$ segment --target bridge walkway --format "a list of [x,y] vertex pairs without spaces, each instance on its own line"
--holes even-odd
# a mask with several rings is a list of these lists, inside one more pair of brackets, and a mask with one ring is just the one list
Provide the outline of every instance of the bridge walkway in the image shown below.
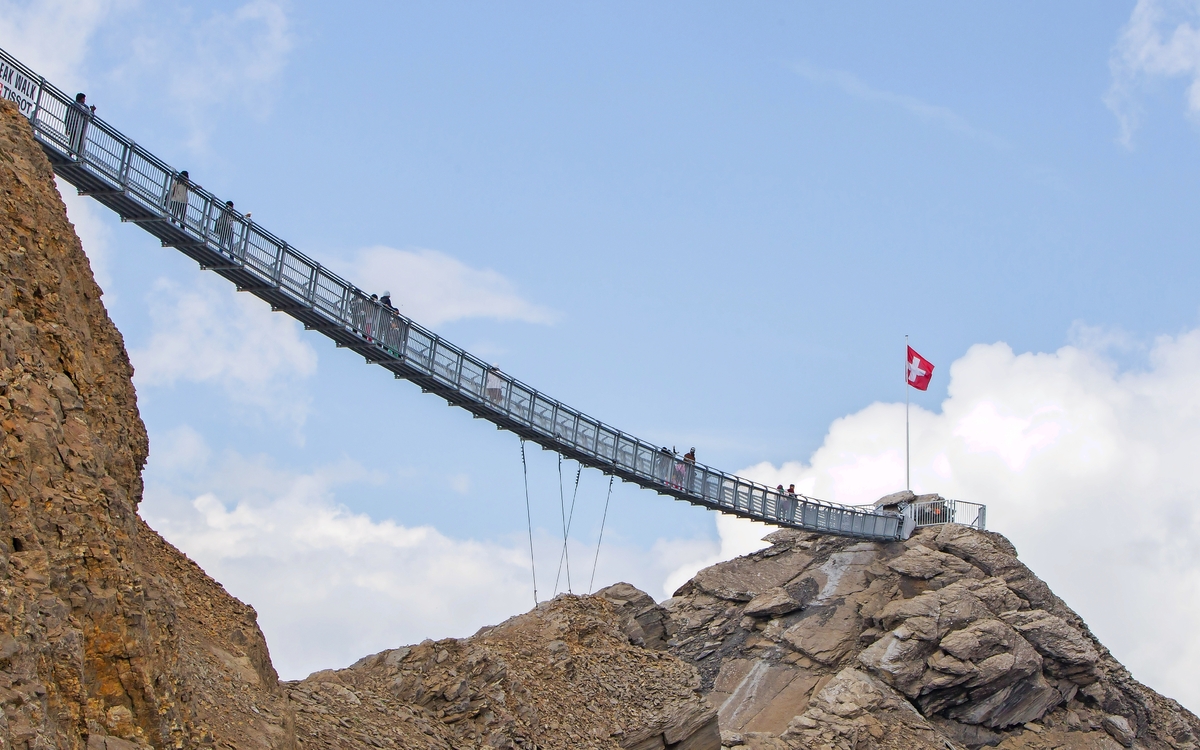
[[777,490],[703,464],[686,461],[654,445],[578,411],[485,362],[388,307],[240,213],[226,211],[224,200],[188,182],[186,203],[171,202],[171,191],[180,173],[97,116],[78,108],[72,99],[0,49],[0,82],[3,98],[14,101],[33,126],[34,134],[59,176],[116,213],[221,277],[345,348],[484,420],[573,460],[664,495],[718,511],[766,523],[837,535],[884,541],[898,539],[913,526],[895,512],[832,503],[805,496],[780,494]]

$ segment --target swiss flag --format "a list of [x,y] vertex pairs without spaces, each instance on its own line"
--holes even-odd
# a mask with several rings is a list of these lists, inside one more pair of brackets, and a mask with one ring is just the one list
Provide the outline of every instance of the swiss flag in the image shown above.
[[932,363],[924,358],[909,346],[907,350],[906,379],[908,385],[925,392],[929,385],[934,367]]

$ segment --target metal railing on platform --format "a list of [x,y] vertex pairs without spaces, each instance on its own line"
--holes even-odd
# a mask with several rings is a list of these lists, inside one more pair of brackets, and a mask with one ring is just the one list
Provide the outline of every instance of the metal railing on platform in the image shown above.
[[616,429],[546,395],[436,335],[304,255],[162,161],[0,49],[0,83],[3,98],[14,101],[33,126],[34,133],[58,173],[85,195],[89,195],[191,258],[268,303],[365,358],[475,414],[562,455],[657,492],[728,513],[770,523],[838,535],[885,540],[899,539],[902,529],[900,514],[831,503],[801,495],[794,495],[676,456],[667,450]]
[[932,500],[912,502],[900,511],[912,521],[915,528],[953,523],[961,524],[982,530],[986,528],[986,506],[979,504],[950,499],[937,498]]

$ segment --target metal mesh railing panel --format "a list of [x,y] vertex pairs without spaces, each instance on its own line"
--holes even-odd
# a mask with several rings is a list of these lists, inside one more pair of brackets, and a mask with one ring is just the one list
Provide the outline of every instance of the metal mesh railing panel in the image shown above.
[[305,300],[309,299],[311,282],[316,268],[293,253],[285,252],[283,256],[283,262],[280,277],[280,281],[285,287],[301,296]]
[[169,175],[159,167],[137,148],[132,148],[125,176],[125,185],[128,191],[142,200],[149,206],[161,207],[167,194]]
[[119,135],[114,133],[107,127],[99,123],[93,123],[87,128],[85,138],[86,144],[85,149],[88,162],[112,181],[120,182],[124,160],[128,145],[119,139]]
[[986,506],[979,504],[950,499],[936,499],[911,503],[904,511],[915,523],[916,527],[932,526],[953,523],[970,526],[982,530],[986,528]]

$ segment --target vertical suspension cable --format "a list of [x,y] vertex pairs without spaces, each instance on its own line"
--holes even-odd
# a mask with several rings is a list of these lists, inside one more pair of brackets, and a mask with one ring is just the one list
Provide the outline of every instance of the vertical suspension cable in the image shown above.
[[[562,480],[562,455],[558,453],[558,481],[560,492],[560,510],[563,533],[563,543],[565,548],[568,537],[568,531],[565,502],[565,497]],[[560,553],[560,562],[552,596],[557,594],[559,578],[561,576],[562,564],[562,556]]]
[[[573,594],[569,564],[569,554],[567,544],[570,529],[573,523],[573,515],[579,489],[582,470],[582,464],[580,464],[577,469],[572,501],[569,512],[566,519],[563,548],[560,554],[560,559],[555,584],[555,591],[557,591],[559,581],[565,561],[567,573],[568,592]],[[560,492],[561,490],[561,464],[560,466]]]
[[525,448],[525,441],[523,437],[520,442],[521,457],[524,477],[525,495],[529,541],[531,560],[531,569],[533,584],[533,593],[536,607],[538,603],[533,539],[527,466]]
[[[573,524],[573,515],[576,504],[582,471],[582,463],[577,468],[577,472],[571,505],[568,517],[568,534]],[[564,543],[563,554],[566,565],[568,591],[573,594],[568,547]]]
[[594,579],[598,562],[598,558],[604,530],[607,513],[613,485],[615,477],[610,474],[610,481],[606,498],[597,545],[589,587],[589,594],[593,593],[594,585]]

